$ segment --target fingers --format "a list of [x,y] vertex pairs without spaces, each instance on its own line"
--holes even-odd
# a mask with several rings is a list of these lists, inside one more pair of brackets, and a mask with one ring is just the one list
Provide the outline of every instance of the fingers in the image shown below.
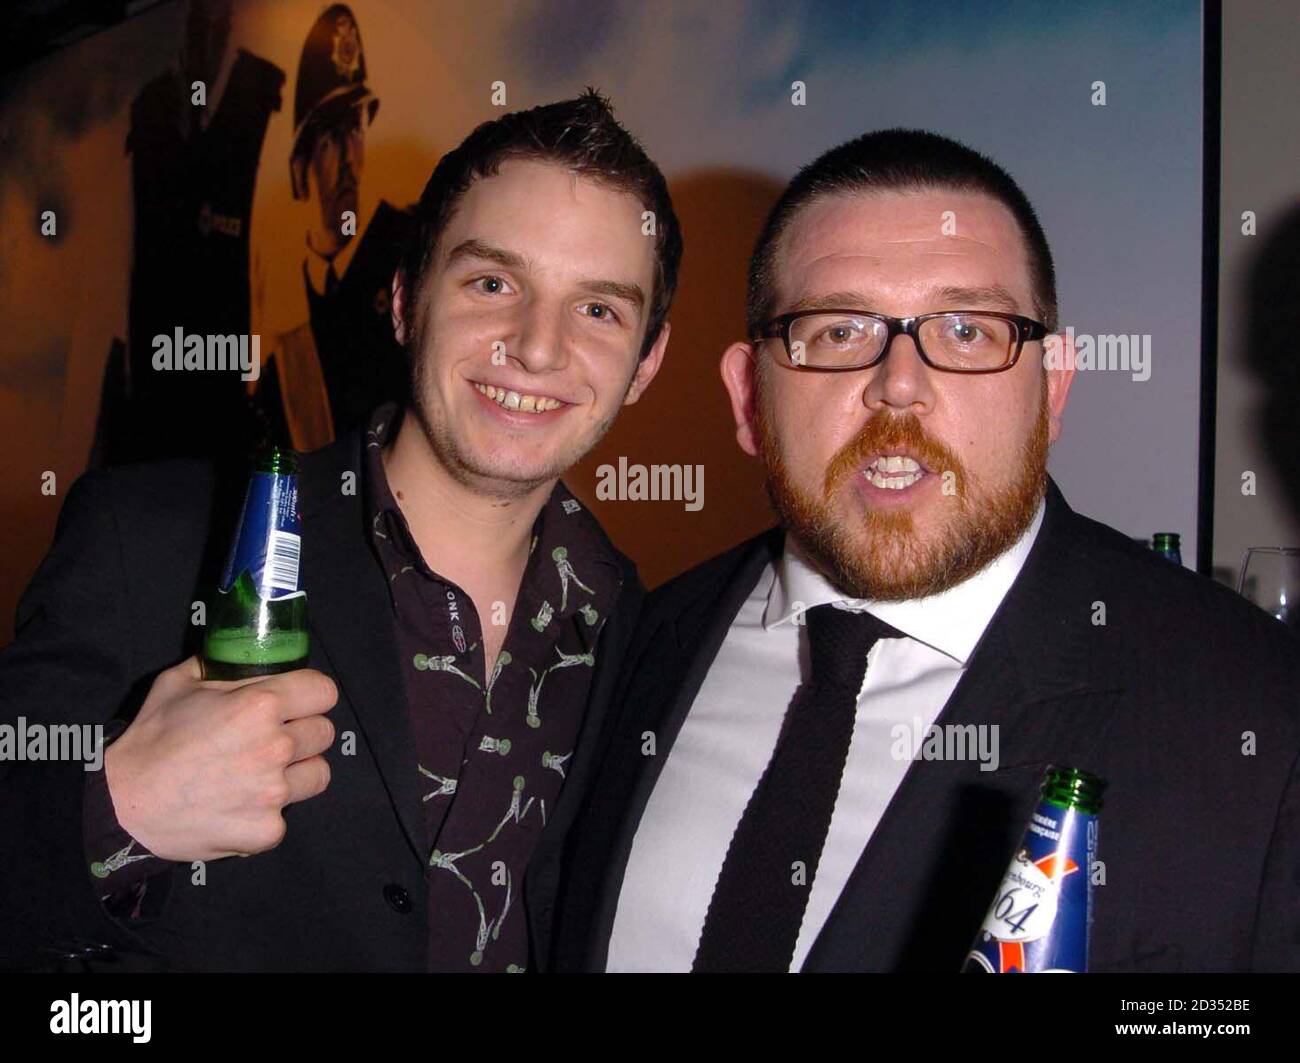
[[333,679],[321,672],[313,669],[298,669],[265,678],[266,689],[274,692],[280,702],[281,721],[289,721],[326,712],[335,705],[338,699],[338,688]]
[[287,721],[282,728],[293,740],[293,749],[289,763],[297,762],[324,753],[333,743],[335,732],[333,724],[325,716],[317,715]]
[[318,795],[326,789],[330,780],[330,767],[323,757],[315,756],[291,764],[285,770],[285,777],[290,789],[289,804],[305,800]]
[[255,701],[282,722],[325,713],[338,702],[338,687],[332,678],[317,670],[304,668],[278,674],[233,681],[209,681],[206,685],[235,698],[247,697],[242,691],[252,688],[256,694]]

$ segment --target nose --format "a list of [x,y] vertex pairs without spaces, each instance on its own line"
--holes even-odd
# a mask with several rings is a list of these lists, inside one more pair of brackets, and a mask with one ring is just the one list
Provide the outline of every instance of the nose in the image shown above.
[[351,146],[345,141],[334,140],[332,146],[334,153],[334,158],[336,162],[336,171],[339,183],[344,183],[345,179],[354,173],[355,165],[355,157]]
[[882,361],[869,371],[870,375],[863,391],[863,402],[870,410],[877,411],[888,408],[901,412],[924,413],[933,407],[934,395],[930,371],[921,359],[915,341],[904,333],[895,336]]
[[506,357],[514,360],[529,373],[553,372],[565,368],[568,360],[563,324],[563,309],[543,299],[533,300],[524,310],[515,343],[506,340]]
[[342,168],[352,176],[357,176],[363,164],[363,150],[361,144],[353,138],[347,142],[342,155]]

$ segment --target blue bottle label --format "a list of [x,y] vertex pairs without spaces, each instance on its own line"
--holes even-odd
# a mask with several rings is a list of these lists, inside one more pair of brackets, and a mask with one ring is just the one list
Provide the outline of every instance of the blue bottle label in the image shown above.
[[303,594],[299,581],[301,536],[296,475],[255,472],[250,478],[236,535],[221,583],[221,591],[228,592],[241,573],[247,570],[258,593],[264,600],[277,600]]
[[999,887],[965,966],[966,971],[997,973],[1028,972],[1086,972],[1091,912],[1090,876],[1097,846],[1098,816],[1077,810],[1067,810],[1046,801],[1040,801]]

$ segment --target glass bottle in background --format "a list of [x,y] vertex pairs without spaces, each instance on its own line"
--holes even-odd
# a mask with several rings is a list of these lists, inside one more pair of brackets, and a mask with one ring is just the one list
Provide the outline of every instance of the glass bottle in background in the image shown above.
[[1097,850],[1098,820],[1105,781],[1078,768],[1048,767],[1040,792],[1040,797],[964,965],[964,973],[1086,972],[1092,913],[1091,873]]
[[297,465],[294,452],[274,446],[256,458],[225,571],[209,614],[202,662],[205,679],[231,680],[274,674],[306,666],[308,653],[307,600],[300,582],[301,527],[298,506]]
[[1251,547],[1244,555],[1237,588],[1242,595],[1279,620],[1293,628],[1300,628],[1300,547]]
[[1181,566],[1182,562],[1180,551],[1180,537],[1178,533],[1164,532],[1156,532],[1152,540],[1152,548],[1155,553]]

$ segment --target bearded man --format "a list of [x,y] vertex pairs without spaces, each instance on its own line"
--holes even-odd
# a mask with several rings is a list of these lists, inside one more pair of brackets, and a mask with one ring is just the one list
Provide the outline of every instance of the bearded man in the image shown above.
[[1288,629],[1229,591],[1145,551],[1124,534],[1073,512],[1046,471],[1048,447],[1058,439],[1073,375],[1068,335],[1059,335],[1052,252],[1030,202],[1006,171],[975,151],[931,132],[892,130],[867,134],[829,151],[798,174],[773,208],[750,263],[746,341],[729,346],[720,362],[742,449],[762,462],[780,526],[679,577],[651,596],[632,645],[588,806],[576,827],[558,914],[558,967],[620,971],[958,971],[977,935],[1051,764],[1087,769],[1108,781],[1095,866],[1090,970],[1300,969],[1300,792],[1296,767],[1300,652]]

